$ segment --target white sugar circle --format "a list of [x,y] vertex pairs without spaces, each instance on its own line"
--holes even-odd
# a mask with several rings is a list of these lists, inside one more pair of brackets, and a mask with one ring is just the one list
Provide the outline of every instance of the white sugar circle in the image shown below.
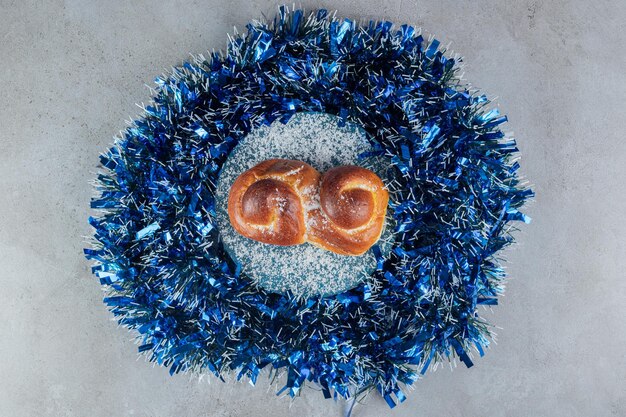
[[[231,257],[242,266],[242,270],[260,286],[271,292],[284,292],[288,290],[299,296],[330,295],[345,291],[356,286],[367,278],[376,267],[376,261],[372,249],[360,256],[348,256],[338,255],[306,243],[301,245],[285,247],[261,243],[238,234],[230,224],[227,211],[227,202],[230,189],[236,178],[243,172],[267,159],[277,158],[301,160],[311,165],[322,173],[332,167],[340,165],[359,165],[373,170],[385,181],[386,164],[379,159],[361,159],[357,155],[373,150],[362,128],[350,123],[340,126],[338,116],[321,113],[297,113],[285,124],[277,121],[268,126],[259,127],[243,138],[230,154],[221,171],[216,190],[216,220],[224,247]],[[387,223],[378,244],[384,254],[391,248],[389,228]]]

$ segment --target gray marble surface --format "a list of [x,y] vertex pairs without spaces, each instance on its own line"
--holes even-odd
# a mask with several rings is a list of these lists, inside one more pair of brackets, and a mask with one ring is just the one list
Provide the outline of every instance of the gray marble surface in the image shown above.
[[[320,400],[321,394],[308,389],[294,404],[269,392],[263,379],[254,387],[244,383],[201,382],[182,375],[170,377],[166,370],[138,360],[131,334],[117,326],[101,301],[102,293],[83,256],[84,237],[92,232],[86,221],[97,155],[139,110],[134,104],[148,101],[151,92],[145,87],[156,75],[196,53],[225,47],[226,33],[263,13],[273,15],[277,4],[267,1],[51,1],[0,0],[0,82],[3,100],[0,112],[0,417],[99,416],[342,416],[346,404]],[[492,1],[326,0],[301,2],[306,8],[327,7],[354,18],[384,18],[420,26],[466,57],[466,79],[498,99],[501,110],[510,116],[508,128],[516,133],[523,156],[523,173],[534,182],[538,197],[528,211],[535,221],[518,235],[519,245],[507,252],[510,281],[502,304],[486,314],[499,328],[498,342],[473,368],[439,369],[416,384],[407,401],[391,412],[377,395],[354,410],[354,416],[626,416],[626,255],[624,218],[626,169],[626,75],[626,1]]]

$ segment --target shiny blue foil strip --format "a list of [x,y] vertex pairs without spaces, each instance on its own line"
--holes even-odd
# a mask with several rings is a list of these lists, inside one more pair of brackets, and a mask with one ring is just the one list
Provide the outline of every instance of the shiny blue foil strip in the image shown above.
[[[330,16],[324,9],[308,14],[283,7],[271,23],[250,23],[245,34],[234,36],[226,52],[198,57],[156,80],[157,92],[153,102],[100,159],[102,171],[96,179],[98,195],[90,205],[101,213],[88,221],[95,228],[93,245],[84,255],[95,262],[92,270],[109,292],[104,301],[122,325],[137,331],[140,351],[152,361],[170,368],[170,373],[210,371],[219,378],[231,371],[255,384],[262,369],[286,370],[283,392],[296,397],[307,382],[319,385],[325,398],[354,398],[376,389],[391,408],[406,398],[400,387],[410,385],[436,363],[454,356],[470,367],[474,351],[482,356],[490,338],[490,326],[478,314],[477,305],[496,305],[505,275],[495,255],[513,242],[510,221],[531,221],[519,209],[534,193],[517,177],[516,144],[499,129],[507,119],[489,106],[488,98],[457,82],[457,61],[444,55],[437,40],[427,42],[409,25],[394,29],[390,22],[371,22],[363,26]],[[299,300],[291,294],[269,293],[255,285],[224,251],[215,224],[214,192],[220,168],[237,142],[254,128],[280,120],[284,122],[300,111],[327,112],[363,126],[377,154],[388,157],[395,180],[388,185],[395,198],[388,209],[394,221],[394,248],[386,258],[375,248],[377,268],[368,282],[336,296]]]

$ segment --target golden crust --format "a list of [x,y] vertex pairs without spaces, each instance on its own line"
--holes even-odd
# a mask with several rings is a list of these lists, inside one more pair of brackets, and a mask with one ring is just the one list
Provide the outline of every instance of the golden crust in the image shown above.
[[330,251],[344,255],[362,255],[379,239],[383,229],[387,206],[389,197],[382,181],[375,173],[362,167],[352,166],[341,166],[330,169],[322,176],[320,188],[320,208],[310,213],[309,242]]
[[341,255],[362,255],[379,239],[382,232],[389,196],[381,179],[372,171],[356,166],[343,166],[332,168],[322,176],[311,166],[301,161],[278,159],[273,159],[262,162],[239,176],[232,185],[228,201],[228,212],[231,223],[237,232],[249,238],[265,243],[286,246],[309,242],[317,246]]
[[307,190],[319,183],[320,174],[312,166],[300,161],[277,159],[271,159],[263,162],[243,173],[235,180],[231,188],[228,201],[228,213],[232,225],[237,232],[246,237],[265,243],[286,246],[304,243],[306,234],[305,215],[304,208],[310,203],[303,201],[308,195]]

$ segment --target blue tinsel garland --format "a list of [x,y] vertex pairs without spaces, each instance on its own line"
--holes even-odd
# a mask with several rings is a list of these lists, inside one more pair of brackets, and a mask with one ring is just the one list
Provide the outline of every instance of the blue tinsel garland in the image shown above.
[[[289,12],[282,8],[272,24],[251,23],[246,34],[232,39],[225,54],[214,53],[208,61],[201,57],[174,70],[169,77],[159,79],[154,102],[101,159],[104,169],[97,179],[98,196],[90,205],[103,213],[89,221],[95,229],[95,245],[84,253],[96,262],[93,271],[110,292],[105,301],[122,324],[139,332],[140,350],[172,372],[209,370],[218,376],[234,370],[254,383],[262,368],[287,369],[284,390],[296,396],[306,380],[318,383],[326,398],[339,395],[347,398],[376,388],[391,406],[405,398],[400,386],[412,384],[434,362],[456,355],[469,367],[471,349],[481,354],[488,344],[489,326],[476,314],[478,304],[496,305],[504,274],[494,255],[512,241],[509,221],[528,219],[517,210],[533,193],[517,179],[516,144],[497,127],[507,119],[486,108],[487,98],[458,83],[455,61],[443,55],[437,40],[427,42],[406,24],[396,31],[388,21],[363,26],[329,16],[324,9],[306,16],[301,10]],[[396,221],[394,250],[386,259],[381,256],[371,281],[336,296],[298,300],[291,294],[270,293],[255,286],[224,253],[214,221],[215,211],[214,191],[221,166],[237,142],[255,127],[278,120],[285,121],[299,111],[327,112],[364,126],[377,153],[390,158],[398,180],[389,185],[396,197],[390,211]]]

